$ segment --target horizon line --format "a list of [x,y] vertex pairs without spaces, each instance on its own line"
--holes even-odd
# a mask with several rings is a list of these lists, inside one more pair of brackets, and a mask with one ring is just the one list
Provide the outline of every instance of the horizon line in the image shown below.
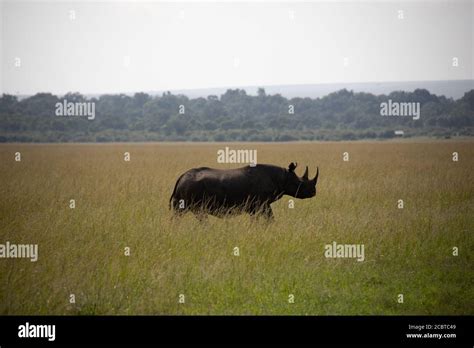
[[312,83],[290,84],[245,85],[223,86],[189,88],[158,89],[154,90],[126,91],[104,92],[95,92],[71,91],[57,93],[50,91],[39,91],[32,93],[22,93],[18,92],[14,93],[3,91],[1,91],[2,96],[4,94],[26,97],[35,95],[41,93],[49,93],[55,95],[64,95],[72,93],[78,93],[84,95],[122,95],[120,94],[129,95],[133,95],[136,93],[159,94],[167,92],[178,92],[193,91],[218,89],[220,90],[256,88],[271,88],[282,87],[305,86],[319,86],[342,85],[353,85],[376,84],[419,83],[448,82],[467,82],[472,81],[474,89],[474,76],[473,78],[441,80],[422,80],[380,81],[354,82],[330,82]]

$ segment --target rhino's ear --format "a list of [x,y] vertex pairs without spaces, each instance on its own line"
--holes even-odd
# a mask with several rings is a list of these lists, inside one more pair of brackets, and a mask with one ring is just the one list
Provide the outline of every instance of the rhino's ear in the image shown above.
[[297,164],[295,164],[292,162],[290,163],[288,168],[290,172],[294,172],[295,168],[296,170]]

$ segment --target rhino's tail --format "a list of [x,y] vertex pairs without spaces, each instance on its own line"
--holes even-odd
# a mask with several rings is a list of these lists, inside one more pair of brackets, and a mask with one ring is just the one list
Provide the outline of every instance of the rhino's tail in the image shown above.
[[171,209],[171,204],[176,192],[177,187],[181,179],[184,175],[183,173],[178,179],[175,184],[172,195],[171,196],[169,200],[169,209]]

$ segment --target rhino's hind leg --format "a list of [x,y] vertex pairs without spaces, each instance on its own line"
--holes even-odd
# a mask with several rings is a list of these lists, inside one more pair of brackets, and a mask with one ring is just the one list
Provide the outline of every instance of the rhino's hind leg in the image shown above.
[[199,211],[193,211],[193,213],[200,223],[207,222],[208,220],[208,216],[206,212],[202,210],[197,210]]
[[172,214],[171,218],[172,220],[179,219],[186,213],[186,210],[174,209],[172,210]]
[[172,210],[172,219],[181,218],[185,213],[189,211],[189,209],[186,205],[184,199],[180,199],[175,197],[172,200],[171,204]]
[[208,205],[209,203],[203,199],[193,199],[191,204],[189,205],[188,210],[193,213],[196,218],[197,218],[199,222],[203,222],[207,221],[208,215]]

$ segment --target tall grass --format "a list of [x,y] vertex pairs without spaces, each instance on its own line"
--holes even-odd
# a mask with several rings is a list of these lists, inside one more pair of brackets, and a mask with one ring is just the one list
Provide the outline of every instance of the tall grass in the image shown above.
[[[0,314],[295,314],[299,315],[356,314],[474,314],[474,236],[474,167],[472,142],[443,141],[439,142],[369,142],[270,144],[163,144],[41,145],[9,144],[0,146],[0,243],[38,243],[39,258],[36,263],[25,259],[0,259]],[[200,166],[230,168],[240,166],[216,164],[216,151],[226,145],[235,148],[258,149],[258,162],[286,166],[294,160],[300,164],[296,171],[301,175],[307,164],[313,177],[317,164],[320,169],[317,197],[306,200],[295,199],[295,209],[288,209],[288,196],[273,204],[275,222],[271,224],[242,215],[223,219],[211,217],[201,224],[191,213],[180,219],[171,219],[168,202],[177,177],[187,169]],[[358,262],[354,259],[329,259],[324,257],[324,246],[333,242],[365,245],[365,262]],[[14,154],[21,151],[22,162],[14,162]],[[69,209],[69,199],[76,199],[76,209]],[[397,199],[404,199],[404,209],[397,209]],[[452,162],[453,151],[459,152],[459,162]],[[130,151],[131,161],[125,162],[122,155]],[[342,153],[348,151],[349,162],[342,161]],[[185,304],[178,302],[179,294],[185,294]],[[404,303],[397,303],[398,294],[404,294]],[[454,246],[459,247],[459,256],[452,256]],[[124,256],[124,247],[130,247],[130,256]],[[240,256],[233,256],[234,247],[239,247]],[[71,293],[75,295],[76,303],[69,303]],[[288,301],[289,294],[294,294],[294,304]]]

